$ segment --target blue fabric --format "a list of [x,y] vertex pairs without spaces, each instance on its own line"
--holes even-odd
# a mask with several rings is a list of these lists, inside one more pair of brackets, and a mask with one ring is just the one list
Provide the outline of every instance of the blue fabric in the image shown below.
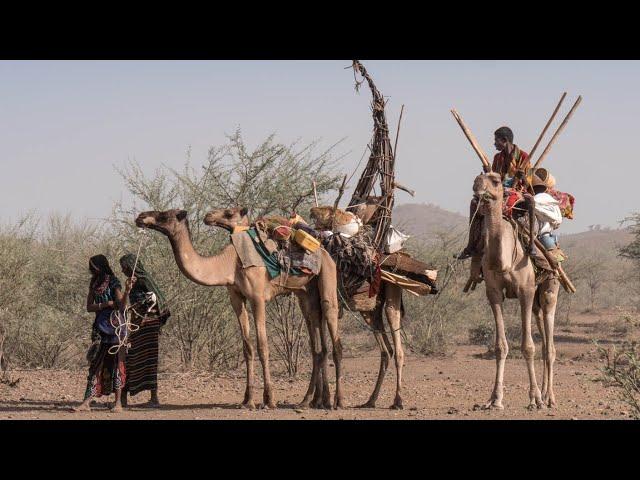
[[556,247],[557,245],[558,240],[556,234],[552,234],[548,233],[550,234],[545,234],[539,237],[540,240],[544,247],[548,250],[550,250]]
[[97,313],[96,318],[94,322],[94,326],[98,331],[100,335],[101,339],[101,343],[112,344],[118,344],[118,339],[115,333],[115,329],[111,323],[110,318],[113,311],[112,309],[104,309]]

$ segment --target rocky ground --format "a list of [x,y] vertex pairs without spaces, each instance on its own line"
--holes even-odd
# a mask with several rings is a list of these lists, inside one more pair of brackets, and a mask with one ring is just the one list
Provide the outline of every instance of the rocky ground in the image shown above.
[[[558,353],[556,383],[557,408],[529,411],[526,407],[528,403],[528,380],[523,358],[510,358],[506,361],[504,411],[483,411],[475,406],[488,400],[494,379],[495,361],[486,357],[487,347],[461,344],[454,347],[450,355],[435,358],[408,354],[404,371],[404,410],[390,410],[395,386],[395,368],[390,368],[376,409],[353,408],[366,401],[377,376],[379,356],[376,350],[370,350],[344,359],[344,383],[346,408],[339,410],[300,410],[294,405],[302,399],[307,386],[308,372],[304,370],[295,381],[276,375],[274,386],[278,408],[274,410],[259,409],[252,411],[238,408],[244,394],[244,369],[217,376],[203,373],[161,373],[159,379],[161,407],[157,409],[145,408],[142,404],[149,399],[145,392],[130,400],[130,407],[119,413],[112,413],[108,409],[110,399],[98,399],[91,412],[74,413],[70,409],[81,400],[85,385],[86,371],[33,370],[12,372],[12,376],[20,381],[14,387],[0,383],[0,419],[310,419],[630,419],[629,408],[619,398],[619,392],[606,386],[601,380],[602,361],[592,340],[603,339],[604,346],[620,343],[626,335],[602,327],[609,317],[583,316],[570,324],[558,327],[556,338]],[[536,366],[539,378],[541,373],[541,362],[537,359]],[[259,387],[256,391],[256,400],[263,398]]]

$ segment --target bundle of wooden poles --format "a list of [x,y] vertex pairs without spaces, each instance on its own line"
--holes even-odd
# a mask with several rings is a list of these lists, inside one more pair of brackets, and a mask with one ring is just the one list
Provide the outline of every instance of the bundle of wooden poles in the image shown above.
[[[465,123],[462,118],[456,110],[452,108],[451,112],[460,127],[484,166],[485,171],[491,171],[491,165],[487,156],[478,143],[475,137]],[[556,272],[564,289],[569,293],[575,293],[577,290],[558,262],[550,256],[546,249],[534,235],[530,235],[532,241],[543,253],[551,265],[557,265]],[[580,103],[583,97],[579,96],[574,104],[554,133],[546,147],[532,167],[532,171],[538,168],[565,127]],[[529,158],[533,158],[535,152],[559,110],[567,94],[565,91],[561,97],[556,107],[539,136],[530,153]],[[525,180],[527,189],[533,193],[532,185],[530,184],[528,175]]]

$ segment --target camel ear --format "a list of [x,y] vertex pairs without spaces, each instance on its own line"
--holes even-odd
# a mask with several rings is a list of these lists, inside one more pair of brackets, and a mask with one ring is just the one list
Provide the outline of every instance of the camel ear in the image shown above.
[[181,210],[177,213],[176,217],[180,222],[186,218],[187,218],[188,212],[185,210]]
[[246,207],[242,207],[240,211],[240,215],[242,216],[246,216],[248,213],[248,208]]

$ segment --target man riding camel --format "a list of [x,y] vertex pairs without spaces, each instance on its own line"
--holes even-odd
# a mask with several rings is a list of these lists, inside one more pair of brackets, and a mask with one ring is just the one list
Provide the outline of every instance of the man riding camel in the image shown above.
[[[494,133],[495,139],[494,144],[499,153],[495,154],[491,170],[500,174],[503,182],[504,187],[523,189],[522,185],[527,173],[531,167],[528,154],[513,143],[514,137],[512,130],[508,126],[504,126],[497,129]],[[468,244],[458,258],[462,260],[474,256],[480,256],[482,252],[480,242],[481,235],[482,217],[478,212],[478,201],[475,197],[471,202],[470,209],[470,227]],[[488,167],[484,167],[485,172],[489,171]]]

